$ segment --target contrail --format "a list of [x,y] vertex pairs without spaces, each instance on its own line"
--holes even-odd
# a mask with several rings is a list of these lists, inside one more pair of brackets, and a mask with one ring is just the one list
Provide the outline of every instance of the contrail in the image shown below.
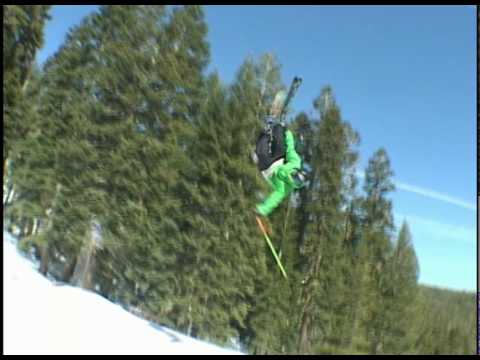
[[[393,181],[397,189],[415,193],[422,196],[441,201],[454,205],[462,207],[472,211],[476,211],[476,205],[465,201],[446,194],[443,194],[439,192],[404,183],[396,180]],[[357,177],[364,178],[365,176],[363,171],[357,171]]]
[[476,211],[476,206],[473,204],[454,197],[431,190],[407,184],[399,181],[394,181],[397,188],[402,190],[411,192],[416,193],[423,196],[438,200],[455,205],[465,208],[469,210]]

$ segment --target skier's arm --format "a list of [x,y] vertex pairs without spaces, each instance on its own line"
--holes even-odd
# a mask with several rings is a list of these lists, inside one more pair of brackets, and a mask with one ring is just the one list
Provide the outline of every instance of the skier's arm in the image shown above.
[[290,169],[300,169],[301,167],[301,159],[295,149],[295,142],[293,134],[289,129],[286,129],[285,132],[286,155],[286,162]]

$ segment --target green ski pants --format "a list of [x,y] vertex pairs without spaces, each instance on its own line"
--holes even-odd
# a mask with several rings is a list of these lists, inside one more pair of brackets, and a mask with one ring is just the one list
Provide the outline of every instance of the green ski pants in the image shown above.
[[285,132],[286,156],[286,163],[278,167],[273,173],[268,180],[269,185],[271,186],[273,190],[269,195],[262,203],[257,205],[257,211],[264,216],[268,216],[295,188],[294,182],[292,176],[295,171],[301,169],[301,158],[295,150],[295,142],[293,134],[288,128]]

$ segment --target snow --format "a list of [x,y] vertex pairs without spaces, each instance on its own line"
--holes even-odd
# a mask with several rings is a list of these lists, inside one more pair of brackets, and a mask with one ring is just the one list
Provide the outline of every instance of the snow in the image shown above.
[[233,350],[224,349],[189,337],[167,328],[152,323],[130,313],[118,305],[93,292],[66,285],[56,285],[37,271],[35,266],[31,261],[20,254],[16,248],[16,240],[4,230],[3,250],[4,266],[4,354],[49,354],[53,355],[88,354],[169,354],[176,355],[207,354],[216,355],[242,354]]

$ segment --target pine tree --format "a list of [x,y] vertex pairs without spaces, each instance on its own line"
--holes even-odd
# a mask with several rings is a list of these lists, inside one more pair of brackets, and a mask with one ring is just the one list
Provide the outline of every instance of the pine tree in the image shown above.
[[[103,7],[98,14],[92,15],[70,33],[65,44],[57,55],[47,63],[48,80],[51,84],[46,103],[51,113],[45,117],[45,133],[52,129],[50,139],[56,138],[56,171],[59,175],[57,185],[62,189],[55,196],[57,206],[50,217],[52,221],[45,236],[56,251],[69,259],[62,278],[68,281],[73,274],[82,247],[90,248],[92,223],[100,220],[105,238],[103,255],[107,253],[117,260],[108,264],[108,256],[103,256],[107,266],[120,276],[110,276],[110,282],[120,282],[117,293],[125,295],[126,301],[138,298],[127,295],[129,286],[134,289],[147,288],[148,281],[138,284],[145,276],[145,270],[128,258],[129,254],[138,254],[139,265],[148,264],[151,273],[156,261],[145,261],[155,250],[156,239],[163,227],[169,226],[169,218],[162,215],[170,209],[159,209],[159,204],[176,207],[172,187],[175,183],[179,165],[171,152],[185,146],[185,126],[195,109],[192,93],[198,85],[201,69],[192,78],[184,69],[192,69],[192,58],[201,68],[206,63],[188,46],[182,46],[189,38],[181,31],[172,30],[162,18],[164,7],[141,7]],[[196,7],[173,11],[172,19],[188,12],[194,17],[199,15]],[[172,89],[178,89],[177,97],[171,98]],[[143,260],[140,251],[142,246],[147,257]],[[106,288],[108,281],[104,278],[100,281]],[[205,26],[200,23],[200,30],[205,32]],[[191,47],[198,48],[200,44],[195,42]],[[156,222],[158,218],[164,219],[163,223]],[[179,158],[185,163],[186,155]],[[162,53],[161,47],[170,50]],[[187,17],[178,23],[191,19]]]
[[361,318],[361,300],[363,291],[362,282],[362,277],[363,263],[360,255],[359,246],[362,235],[362,201],[361,197],[357,192],[358,180],[355,173],[355,167],[353,166],[346,175],[347,185],[347,204],[344,212],[345,222],[344,229],[343,250],[347,258],[347,262],[345,278],[347,292],[344,297],[347,299],[346,316],[343,325],[344,342],[341,348],[345,351],[356,351],[356,344],[358,340],[359,326]]
[[12,154],[9,161],[10,165],[10,176],[9,183],[10,191],[14,192],[15,196],[12,204],[5,204],[7,216],[15,223],[28,223],[28,229],[22,231],[22,247],[28,248],[32,236],[41,228],[41,223],[45,218],[55,186],[54,157],[49,146],[48,140],[43,135],[41,110],[44,97],[44,91],[42,85],[44,77],[40,70],[35,68],[30,76],[29,85],[23,97],[26,102],[18,107],[22,109],[24,120],[30,122],[30,129],[24,138],[16,142],[15,154]]
[[387,322],[385,340],[385,352],[398,354],[411,352],[413,348],[412,324],[415,320],[414,315],[414,305],[416,301],[418,274],[419,270],[418,263],[413,246],[410,231],[407,223],[403,222],[392,257],[387,265],[386,274],[387,272],[389,289],[386,295],[387,299],[387,307],[385,315]]
[[[280,214],[281,218],[288,219],[290,232],[285,238],[282,245],[282,253],[284,253],[285,265],[289,268],[290,286],[290,295],[288,298],[288,308],[283,316],[287,318],[288,328],[282,329],[282,336],[281,338],[287,353],[297,353],[298,349],[298,334],[296,331],[300,326],[300,320],[299,315],[301,311],[301,305],[302,282],[306,265],[304,255],[304,246],[309,222],[311,218],[308,206],[311,200],[313,185],[316,184],[313,173],[311,173],[305,187],[294,193],[287,209]],[[296,149],[302,158],[304,168],[312,170],[312,162],[315,155],[314,143],[318,124],[306,114],[303,112],[296,116],[291,126],[296,139]],[[285,246],[286,242],[290,247]]]
[[390,167],[390,162],[386,151],[382,148],[377,151],[369,161],[365,174],[364,190],[366,195],[363,203],[361,257],[365,265],[362,273],[363,277],[363,295],[362,299],[363,321],[363,328],[365,332],[366,346],[363,350],[373,354],[383,352],[386,323],[386,315],[388,291],[389,286],[387,272],[387,266],[393,250],[391,239],[394,228],[392,210],[392,202],[387,197],[388,193],[395,189],[391,177],[393,173]]
[[345,154],[345,159],[343,169],[343,189],[342,189],[344,200],[342,206],[342,214],[343,220],[341,225],[341,229],[343,234],[340,247],[341,255],[336,264],[339,269],[339,275],[338,280],[340,290],[336,296],[334,310],[337,320],[330,341],[338,350],[341,353],[351,348],[355,331],[355,326],[358,316],[359,305],[359,300],[361,290],[359,272],[358,260],[356,256],[359,237],[361,232],[360,225],[360,203],[359,196],[357,192],[358,181],[356,175],[356,167],[359,155],[356,149],[360,142],[360,136],[352,127],[350,123],[344,120],[343,124],[348,148]]
[[[192,316],[196,317],[193,327],[196,333],[202,336],[209,334],[219,341],[224,342],[238,336],[242,338],[247,347],[255,348],[257,344],[262,344],[262,348],[256,351],[269,351],[272,343],[260,343],[267,338],[274,339],[270,331],[275,326],[259,320],[261,316],[277,320],[278,316],[272,317],[272,310],[282,311],[268,306],[280,296],[271,292],[270,283],[264,280],[278,277],[277,269],[255,224],[252,211],[256,200],[255,195],[264,186],[251,159],[252,142],[256,137],[261,124],[258,114],[266,114],[266,107],[261,99],[271,99],[278,85],[278,67],[272,57],[265,55],[257,65],[251,60],[247,60],[240,69],[234,83],[228,90],[226,95],[215,75],[210,79],[207,105],[197,126],[198,140],[192,151],[196,166],[191,176],[195,178],[198,185],[189,189],[191,202],[185,210],[194,242],[190,241],[191,249],[197,255],[193,271],[187,272],[185,277],[192,278],[197,272],[196,279],[188,282],[196,285],[187,292],[192,298]],[[214,302],[220,297],[221,301]],[[235,274],[229,275],[233,270]]]
[[[69,281],[75,267],[78,252],[85,238],[89,236],[90,223],[92,215],[92,208],[101,201],[99,193],[92,190],[96,174],[94,170],[98,163],[96,153],[91,143],[87,140],[90,128],[86,125],[91,113],[92,96],[92,82],[86,69],[95,63],[93,48],[88,46],[89,28],[88,19],[84,24],[68,34],[67,41],[58,53],[47,61],[42,82],[44,88],[39,113],[39,144],[43,148],[32,156],[32,160],[41,155],[50,162],[46,164],[36,162],[29,170],[36,174],[34,179],[44,178],[38,182],[47,181],[48,187],[35,189],[42,192],[45,201],[41,218],[43,226],[34,240],[36,245],[40,247],[42,256],[42,272],[48,272],[48,265],[55,265],[51,268],[62,268],[54,274],[65,281]],[[47,165],[45,170],[41,171],[42,165]]]
[[[274,233],[271,239],[275,248],[282,253],[282,262],[288,274],[288,280],[279,279],[278,268],[268,248],[264,243],[268,264],[268,271],[262,276],[257,276],[255,304],[248,316],[248,335],[245,341],[253,354],[283,354],[295,352],[296,344],[296,337],[291,334],[298,326],[298,291],[300,287],[301,275],[298,270],[299,254],[299,248],[297,244],[296,219],[298,193],[294,192],[268,217]],[[274,95],[279,89],[280,73],[280,67],[273,56],[266,54],[260,61],[257,71],[261,86],[261,94],[265,100],[258,103],[262,104],[271,104]],[[296,144],[300,144],[299,138],[298,123],[294,122],[290,125],[287,121],[287,125],[294,133]],[[261,189],[264,197],[271,190],[262,185]],[[264,116],[270,106],[263,106],[260,110]],[[257,233],[258,240],[262,241],[260,233]],[[258,132],[251,138],[256,139]]]
[[[30,236],[35,231],[38,224],[36,219],[31,215],[40,211],[35,205],[18,206],[13,209],[7,209],[8,202],[12,202],[14,193],[17,199],[21,193],[26,200],[26,194],[19,189],[15,184],[22,175],[16,176],[15,172],[21,167],[26,168],[21,163],[27,161],[25,142],[38,136],[38,118],[36,113],[38,102],[40,71],[36,66],[34,61],[37,50],[43,45],[43,29],[45,22],[49,18],[48,13],[50,6],[16,5],[4,5],[3,27],[4,31],[3,40],[3,58],[4,80],[3,88],[4,112],[4,195],[4,210],[8,215],[10,226],[20,228],[20,237]],[[28,197],[33,198],[38,195],[30,193]],[[27,181],[33,182],[33,178]]]
[[[196,141],[191,148],[191,154],[194,165],[187,177],[191,180],[188,187],[183,189],[187,201],[183,208],[183,215],[185,227],[181,241],[185,260],[175,276],[180,283],[177,308],[176,326],[196,336],[221,343],[225,343],[239,336],[239,332],[245,327],[244,323],[250,300],[253,296],[257,265],[262,257],[258,253],[258,242],[255,238],[255,230],[250,210],[253,206],[250,195],[257,186],[256,172],[249,156],[249,139],[242,134],[255,123],[253,102],[234,91],[241,90],[247,94],[254,90],[249,83],[234,85],[235,89],[229,91],[221,85],[218,76],[214,74],[208,79],[206,104],[196,124]],[[243,80],[240,73],[238,82]],[[229,96],[230,91],[236,95]]]
[[342,307],[344,303],[335,303],[344,291],[343,274],[346,259],[342,247],[342,207],[345,201],[344,194],[344,170],[348,157],[348,141],[345,129],[345,125],[342,121],[339,108],[336,104],[330,87],[325,87],[314,103],[321,117],[316,137],[312,165],[314,183],[312,187],[312,193],[307,207],[311,220],[307,226],[304,248],[304,258],[307,265],[301,300],[300,329],[298,348],[298,353],[309,353],[312,349],[312,342],[316,344],[315,351],[319,351],[318,347],[328,343],[332,344],[336,341],[335,328],[339,320],[335,312],[336,308]]
[[471,314],[475,310],[476,300],[474,293],[462,292],[436,288],[419,285],[418,294],[415,304],[416,309],[415,316],[415,321],[412,327],[412,331],[415,337],[413,344],[415,353],[431,355],[462,354],[475,354],[477,339],[475,335],[476,319]]
[[33,68],[37,50],[43,46],[43,29],[46,21],[50,18],[48,14],[51,5],[3,5],[3,70],[4,78],[3,87],[4,119],[4,176],[7,172],[7,161],[19,140],[23,139],[31,128],[28,116],[24,116],[25,109],[31,98],[25,96]]
[[[106,192],[105,204],[100,213],[104,242],[102,250],[98,252],[98,281],[102,284],[101,291],[129,306],[148,301],[145,294],[155,282],[154,260],[161,240],[157,234],[169,233],[161,230],[169,220],[164,214],[161,204],[166,207],[173,206],[169,194],[165,191],[175,180],[176,170],[168,167],[167,159],[174,154],[161,141],[168,141],[168,136],[173,133],[171,122],[171,110],[161,106],[166,101],[169,89],[175,86],[175,82],[167,77],[173,72],[172,66],[166,67],[167,60],[161,49],[167,48],[165,8],[161,6],[104,6],[93,20],[94,29],[91,42],[98,48],[99,60],[95,79],[93,117],[90,125],[93,131],[91,139],[99,156],[98,177],[101,181],[101,189]],[[168,75],[163,75],[161,69]],[[116,289],[108,293],[111,288]]]
[[[302,111],[295,119],[293,126],[294,130],[297,135],[297,150],[301,155],[305,166],[311,169],[312,160],[314,156],[314,138],[317,124],[304,113]],[[303,251],[309,215],[307,208],[312,188],[315,183],[313,176],[315,175],[311,172],[310,179],[307,186],[299,191],[298,201],[297,222],[297,231],[298,237],[297,242],[299,250],[302,254]],[[300,145],[301,149],[298,148]]]
[[[99,84],[100,107],[97,116],[102,121],[103,141],[108,145],[102,157],[107,185],[109,208],[116,211],[106,211],[104,227],[106,242],[100,256],[99,272],[104,289],[111,289],[115,285],[114,297],[131,306],[139,307],[149,318],[179,327],[183,313],[178,313],[179,298],[175,288],[185,288],[176,275],[189,259],[182,257],[189,248],[182,248],[188,225],[182,212],[184,188],[188,186],[183,176],[194,166],[188,156],[192,133],[192,124],[201,104],[203,87],[202,73],[208,60],[208,47],[204,39],[206,31],[201,8],[193,6],[176,8],[169,12],[164,7],[134,6],[130,7],[105,7],[103,13],[107,20],[104,26],[105,41],[110,42],[104,54],[108,66],[103,67]],[[122,38],[121,47],[115,42]]]

